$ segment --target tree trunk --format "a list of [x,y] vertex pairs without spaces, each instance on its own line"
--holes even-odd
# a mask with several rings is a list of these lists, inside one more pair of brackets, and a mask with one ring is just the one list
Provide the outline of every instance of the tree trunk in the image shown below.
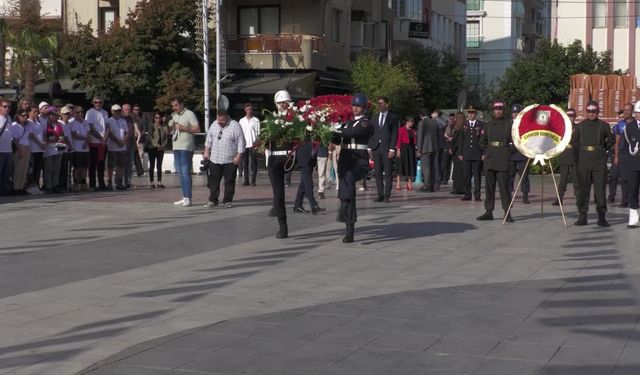
[[25,67],[24,74],[24,87],[22,92],[23,94],[23,98],[31,102],[33,101],[34,95],[35,84],[37,76],[37,65],[33,62],[29,61]]

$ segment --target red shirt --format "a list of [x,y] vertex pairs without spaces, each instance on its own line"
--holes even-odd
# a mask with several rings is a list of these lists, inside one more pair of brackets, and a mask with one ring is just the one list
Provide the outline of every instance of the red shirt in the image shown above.
[[414,146],[415,146],[416,142],[416,132],[413,128],[409,129],[408,129],[404,126],[403,126],[399,129],[397,141],[396,148],[400,148],[404,144],[408,144]]

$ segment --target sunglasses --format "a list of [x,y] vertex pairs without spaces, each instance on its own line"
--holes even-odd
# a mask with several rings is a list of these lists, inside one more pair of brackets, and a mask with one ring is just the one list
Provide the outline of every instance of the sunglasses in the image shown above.
[[94,101],[93,104],[102,104],[102,101]]
[[79,114],[84,113],[84,111],[76,111],[73,113]]
[[10,108],[10,106],[6,105],[2,105],[1,107],[9,109],[7,108]]
[[218,135],[217,139],[220,140],[223,134],[223,130],[220,130],[219,134]]

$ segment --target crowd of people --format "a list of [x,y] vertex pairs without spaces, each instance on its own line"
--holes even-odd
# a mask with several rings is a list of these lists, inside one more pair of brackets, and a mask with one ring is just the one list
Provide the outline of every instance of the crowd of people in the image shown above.
[[[158,112],[149,117],[143,116],[139,105],[113,104],[108,115],[101,98],[95,97],[89,110],[70,104],[58,107],[42,102],[37,105],[21,99],[11,119],[11,101],[0,99],[0,195],[16,195],[89,191],[125,190],[131,188],[133,174],[142,175],[147,169],[150,189],[162,188],[162,166],[164,153],[170,143],[181,188],[181,197],[174,205],[187,207],[192,205],[192,165],[195,146],[194,135],[201,131],[196,115],[186,108],[180,97],[172,100],[172,112],[168,117]],[[418,118],[408,116],[402,119],[391,111],[388,97],[375,98],[376,114],[364,113],[370,133],[367,142],[368,161],[375,182],[376,202],[390,202],[393,189],[414,191],[413,183],[420,169],[423,183],[419,192],[433,192],[452,182],[450,194],[460,195],[463,201],[482,201],[481,182],[485,179],[485,213],[478,220],[493,219],[495,188],[500,191],[506,221],[513,221],[507,210],[514,191],[515,182],[520,175],[522,203],[529,203],[529,169],[525,168],[527,158],[515,149],[510,133],[513,120],[524,107],[516,102],[510,107],[511,117],[505,116],[507,105],[499,100],[492,105],[493,115],[487,123],[477,118],[478,110],[472,106],[444,117],[440,110],[421,110]],[[579,211],[578,226],[586,222],[589,186],[594,185],[599,225],[608,226],[604,216],[607,200],[603,189],[608,179],[610,190],[608,202],[614,201],[618,184],[622,186],[622,206],[637,211],[635,183],[629,170],[634,155],[625,128],[640,111],[640,105],[627,104],[620,113],[620,122],[612,129],[603,127],[596,136],[603,137],[602,144],[589,146],[605,153],[590,154],[574,140],[558,158],[560,175],[559,198],[552,204],[561,205],[569,182],[573,183]],[[256,186],[260,121],[253,113],[253,104],[247,103],[243,106],[245,114],[239,121],[232,120],[227,110],[219,110],[206,135],[202,169],[207,172],[210,195],[205,207],[218,207],[221,183],[224,179],[223,207],[232,207],[237,175],[243,176],[242,186]],[[328,144],[304,144],[296,150],[295,164],[300,172],[300,181],[293,209],[294,213],[315,213],[324,211],[314,197],[326,198],[325,191],[333,186],[339,187],[339,155],[344,145],[337,142]],[[286,90],[276,94],[275,103],[290,103],[291,99]],[[366,190],[367,176],[355,181],[357,190]],[[284,169],[284,183],[290,186],[291,166]],[[582,123],[598,122],[604,125],[596,116],[588,116]],[[265,160],[281,151],[267,148]],[[573,123],[577,124],[575,111],[570,109],[567,113]],[[611,174],[607,175],[606,159],[611,161]],[[637,226],[637,220],[630,220],[630,226]],[[597,108],[592,102],[590,115]],[[308,210],[303,203],[305,198],[309,203]],[[317,181],[312,180],[317,169]]]

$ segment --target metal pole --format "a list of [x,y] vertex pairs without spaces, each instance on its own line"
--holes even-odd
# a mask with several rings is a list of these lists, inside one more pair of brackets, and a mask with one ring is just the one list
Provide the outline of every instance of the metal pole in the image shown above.
[[218,99],[221,94],[220,90],[221,70],[221,63],[220,58],[222,54],[221,47],[221,27],[220,16],[221,6],[222,0],[215,0],[216,2],[215,16],[216,34],[216,89],[216,105],[217,107]]
[[202,10],[203,44],[202,48],[203,54],[203,64],[204,86],[204,111],[205,131],[208,131],[210,124],[210,105],[209,82],[209,67],[208,34],[208,0],[202,0]]

